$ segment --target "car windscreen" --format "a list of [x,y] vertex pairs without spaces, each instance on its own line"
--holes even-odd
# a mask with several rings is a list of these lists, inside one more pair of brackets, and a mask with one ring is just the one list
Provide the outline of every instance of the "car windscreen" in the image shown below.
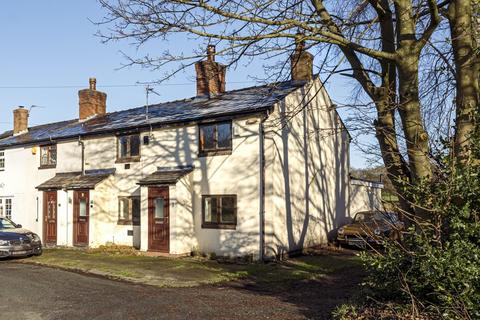
[[9,220],[8,220],[4,218],[0,218],[0,230],[5,229],[15,229],[16,227],[14,223]]
[[393,223],[398,220],[397,216],[393,213],[375,212],[359,212],[361,213],[357,213],[354,219],[355,222],[361,222],[382,221],[387,221],[391,223]]

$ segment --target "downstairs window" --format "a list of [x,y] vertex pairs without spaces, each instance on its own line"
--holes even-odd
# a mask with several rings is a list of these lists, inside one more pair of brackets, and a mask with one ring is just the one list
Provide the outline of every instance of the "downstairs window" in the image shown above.
[[202,198],[202,228],[229,229],[235,229],[237,222],[237,195],[204,195]]
[[140,218],[140,197],[119,197],[118,224],[121,225],[140,225],[139,216]]

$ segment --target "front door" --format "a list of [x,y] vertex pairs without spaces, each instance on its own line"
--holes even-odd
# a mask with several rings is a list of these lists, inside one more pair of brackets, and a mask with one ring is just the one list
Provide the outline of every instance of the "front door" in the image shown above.
[[74,217],[73,226],[74,231],[73,234],[73,244],[76,246],[88,246],[89,242],[89,190],[78,190],[74,192],[74,196],[73,213]]
[[153,251],[169,253],[169,187],[149,187],[148,192],[148,250]]
[[57,191],[45,191],[44,194],[43,208],[44,222],[43,226],[44,230],[43,235],[44,233],[44,243],[47,245],[57,245]]

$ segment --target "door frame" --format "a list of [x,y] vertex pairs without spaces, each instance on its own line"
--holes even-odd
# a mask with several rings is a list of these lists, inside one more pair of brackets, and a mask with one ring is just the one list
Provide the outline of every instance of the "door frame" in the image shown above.
[[[45,190],[47,191],[43,191],[43,236],[44,244],[47,245],[57,245],[58,237],[58,195],[57,190]],[[48,224],[47,221],[48,217],[47,213],[48,209],[48,194],[55,194],[55,242],[51,241],[47,241],[47,228]]]
[[[73,246],[81,247],[85,247],[89,245],[89,241],[90,239],[89,235],[90,231],[90,190],[88,189],[77,189],[73,191],[73,227],[72,238],[73,236],[72,242]],[[77,231],[77,223],[79,213],[79,209],[78,194],[82,192],[87,193],[87,201],[86,205],[87,213],[87,239],[86,243],[77,241],[78,236]]]
[[[147,205],[147,217],[148,223],[147,221],[148,244],[147,251],[165,253],[170,253],[170,190],[169,186],[148,186]],[[158,190],[160,189],[166,190],[166,202],[164,206],[167,210],[166,209],[165,215],[167,222],[168,226],[167,231],[167,241],[166,248],[153,248],[153,241],[152,237],[153,233],[151,231],[152,222],[153,214],[151,216],[151,211],[154,207],[152,206],[151,199],[154,199],[153,192],[154,190]]]

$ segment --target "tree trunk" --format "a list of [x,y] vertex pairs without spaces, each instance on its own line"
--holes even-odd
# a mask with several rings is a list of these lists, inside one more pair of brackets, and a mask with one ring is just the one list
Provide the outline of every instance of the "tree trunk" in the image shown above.
[[425,129],[421,113],[421,106],[419,96],[419,84],[418,77],[420,53],[423,47],[416,38],[416,25],[413,16],[412,2],[409,0],[394,0],[397,21],[396,36],[398,46],[396,64],[398,72],[399,94],[399,111],[402,123],[403,131],[406,144],[412,183],[416,184],[423,179],[428,179],[432,177],[432,170],[429,157],[429,137]]
[[405,136],[408,157],[409,159],[409,166],[413,183],[416,183],[423,179],[432,177],[432,170],[429,155],[429,137],[425,130],[421,113],[421,107],[419,99],[418,84],[418,68],[419,56],[416,52],[404,51],[406,53],[399,58],[398,66],[399,80],[399,111]]
[[[375,124],[376,136],[379,143],[383,161],[389,178],[392,182],[398,196],[400,207],[404,212],[413,213],[410,203],[402,191],[405,184],[410,182],[410,175],[408,167],[400,152],[395,126],[395,119],[397,90],[397,73],[395,63],[384,59],[380,61],[382,72],[382,81],[381,88],[376,88],[372,97],[375,103],[377,112],[377,120]],[[392,12],[388,0],[369,0],[370,3],[377,12],[379,19],[382,42],[382,50],[386,52],[394,53],[396,49],[395,42],[395,31]]]
[[469,137],[473,130],[474,125],[473,120],[474,113],[479,107],[479,63],[478,52],[475,52],[475,37],[476,31],[474,27],[473,4],[471,0],[453,0],[449,6],[448,16],[452,38],[452,42],[456,71],[456,128],[454,146],[454,152],[455,156],[460,162],[464,162],[469,158],[470,152],[470,139]]

